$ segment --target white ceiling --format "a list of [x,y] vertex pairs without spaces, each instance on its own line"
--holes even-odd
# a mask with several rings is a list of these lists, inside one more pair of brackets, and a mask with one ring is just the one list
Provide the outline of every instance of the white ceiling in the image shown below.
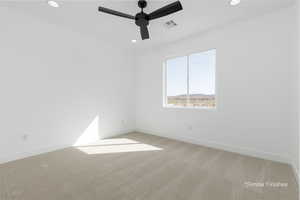
[[[137,0],[108,0],[104,1],[86,0],[56,0],[60,4],[60,8],[53,8],[47,5],[46,0],[24,0],[0,1],[0,6],[6,6],[20,10],[53,24],[64,26],[75,31],[112,42],[116,42],[121,45],[131,45],[131,39],[138,39],[136,46],[146,46],[159,44],[179,39],[220,26],[222,26],[237,20],[246,19],[284,7],[294,4],[296,0],[242,0],[240,5],[233,7],[229,4],[230,0],[181,0],[184,10],[175,14],[156,20],[152,21],[149,28],[151,40],[141,42],[138,28],[132,20],[127,19],[101,13],[97,11],[99,5],[134,15],[141,10],[137,7]],[[164,0],[149,0],[145,12],[150,12],[174,1]],[[179,26],[169,29],[165,28],[163,25],[166,21],[173,19]]]

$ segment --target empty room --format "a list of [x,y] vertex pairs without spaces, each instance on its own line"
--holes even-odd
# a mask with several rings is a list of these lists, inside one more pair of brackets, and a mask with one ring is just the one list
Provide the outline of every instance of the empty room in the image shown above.
[[0,200],[299,200],[300,86],[300,1],[294,0],[53,0],[0,0]]

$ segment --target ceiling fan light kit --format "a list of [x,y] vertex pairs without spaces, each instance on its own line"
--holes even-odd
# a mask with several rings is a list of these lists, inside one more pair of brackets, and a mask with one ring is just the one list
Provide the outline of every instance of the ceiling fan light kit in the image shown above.
[[141,8],[141,12],[136,14],[135,16],[127,14],[117,11],[106,8],[99,6],[98,10],[105,13],[134,20],[135,20],[135,24],[140,27],[141,38],[144,40],[150,38],[148,28],[149,22],[152,20],[166,16],[174,13],[179,11],[183,9],[182,4],[181,6],[180,0],[165,6],[149,14],[143,12],[143,10],[147,5],[147,1],[145,0],[139,0],[137,5]]

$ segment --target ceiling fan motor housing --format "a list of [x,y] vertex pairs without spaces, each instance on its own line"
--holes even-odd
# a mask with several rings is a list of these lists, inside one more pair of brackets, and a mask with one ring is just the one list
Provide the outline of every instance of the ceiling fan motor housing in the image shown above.
[[149,19],[148,14],[144,13],[143,10],[144,9],[147,5],[147,4],[146,0],[139,0],[138,3],[138,5],[142,10],[141,12],[136,14],[135,19],[135,23],[136,25],[141,27],[144,26],[148,26],[149,24]]
[[149,25],[149,18],[147,14],[142,12],[137,14],[136,13],[135,20],[135,24],[138,26],[145,26]]

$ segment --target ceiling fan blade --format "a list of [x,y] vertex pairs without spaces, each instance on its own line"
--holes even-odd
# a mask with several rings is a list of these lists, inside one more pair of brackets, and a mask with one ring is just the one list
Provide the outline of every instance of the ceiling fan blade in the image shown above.
[[174,13],[183,9],[182,5],[181,5],[180,1],[175,1],[177,2],[172,3],[157,10],[149,14],[149,20],[151,20],[166,16],[167,15]]
[[147,26],[141,26],[140,29],[142,40],[149,39],[149,32]]
[[117,11],[102,7],[99,6],[98,11],[114,15],[130,19],[135,19],[135,16],[134,16],[127,14]]

